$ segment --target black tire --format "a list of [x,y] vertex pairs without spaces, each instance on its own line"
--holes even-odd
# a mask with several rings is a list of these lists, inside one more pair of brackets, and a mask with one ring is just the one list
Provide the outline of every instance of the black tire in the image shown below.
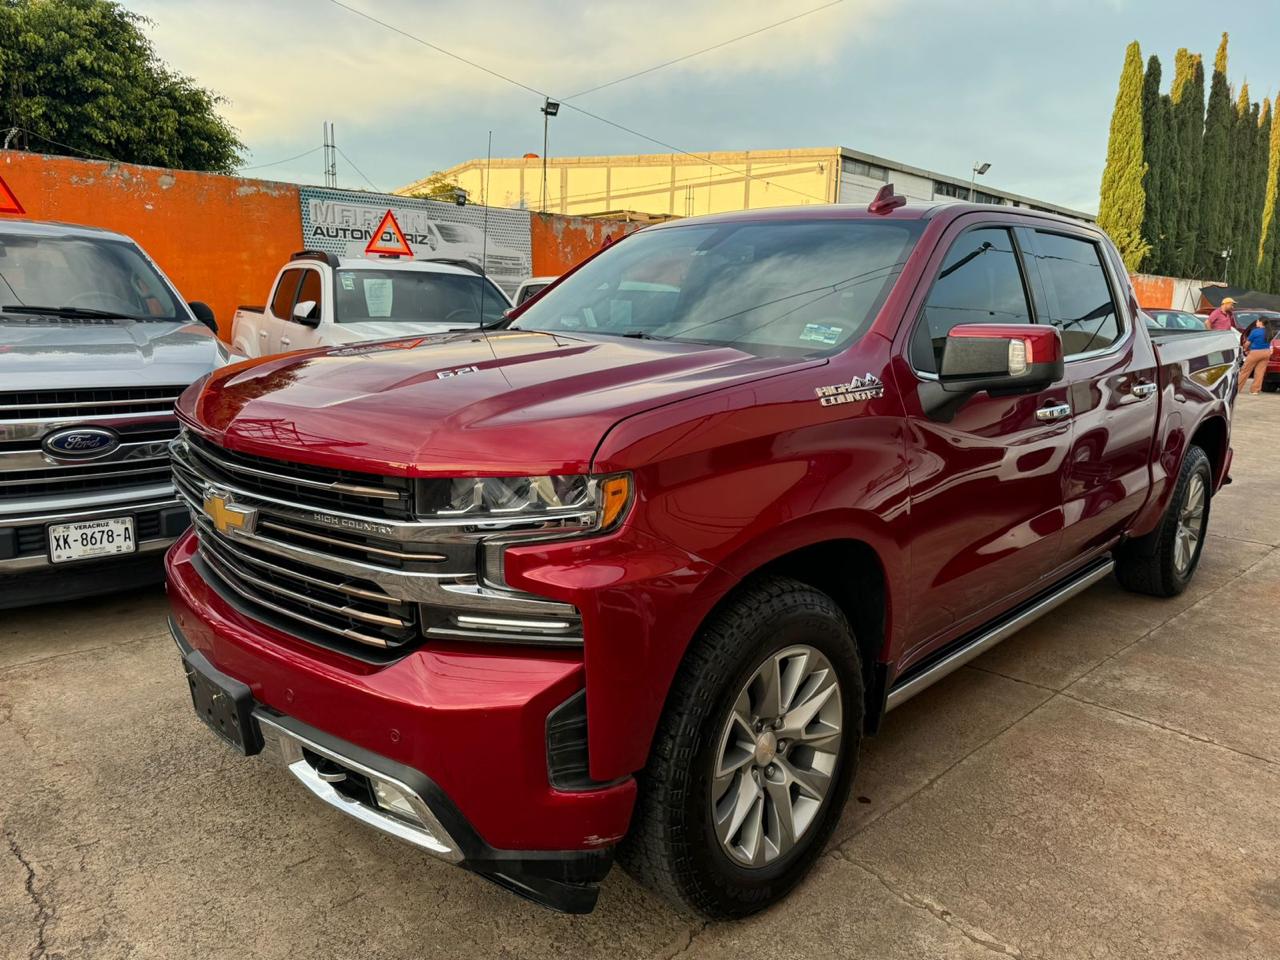
[[[1127,543],[1117,550],[1115,574],[1121,585],[1130,591],[1160,597],[1170,597],[1181,593],[1190,581],[1198,565],[1208,527],[1212,486],[1212,474],[1209,458],[1201,448],[1193,445],[1188,448],[1181,467],[1173,495],[1159,524],[1150,534]],[[1179,524],[1190,491],[1198,480],[1203,492],[1203,512],[1199,524],[1199,533],[1188,563],[1180,569],[1177,557]]]
[[[780,900],[809,870],[837,823],[855,773],[864,717],[862,672],[857,646],[844,614],[829,596],[801,582],[772,576],[746,585],[715,613],[691,645],[670,692],[646,768],[638,778],[639,794],[629,834],[618,854],[621,863],[632,875],[685,911],[713,920],[747,916]],[[723,748],[722,735],[741,692],[764,663],[800,643],[819,652],[829,661],[838,683],[842,727],[829,784],[821,805],[790,850],[764,866],[745,867],[734,861],[717,836],[712,811],[712,777]],[[794,756],[805,747],[799,738],[790,747]]]

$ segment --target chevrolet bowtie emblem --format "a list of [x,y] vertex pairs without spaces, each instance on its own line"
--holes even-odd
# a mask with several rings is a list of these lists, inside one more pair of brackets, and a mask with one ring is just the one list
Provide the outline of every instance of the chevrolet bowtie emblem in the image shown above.
[[229,495],[220,491],[210,490],[205,493],[202,504],[203,511],[220,534],[227,535],[234,529],[246,533],[252,533],[254,528],[257,515],[257,509],[239,507],[231,503]]

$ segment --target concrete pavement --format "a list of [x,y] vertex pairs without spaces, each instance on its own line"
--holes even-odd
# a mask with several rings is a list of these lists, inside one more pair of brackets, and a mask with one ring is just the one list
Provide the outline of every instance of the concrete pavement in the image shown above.
[[850,806],[819,868],[784,904],[740,924],[691,925],[615,869],[592,916],[568,918],[528,905],[481,880],[369,831],[312,801],[278,769],[232,757],[195,721],[165,624],[161,592],[141,591],[99,601],[0,614],[0,958],[237,958],[515,957],[634,958],[696,957],[1035,958],[1280,958],[1280,614],[1280,395],[1241,398],[1237,414],[1235,483],[1213,501],[1210,539],[1192,589],[1172,602],[1133,597],[1106,581],[894,713],[866,749]]

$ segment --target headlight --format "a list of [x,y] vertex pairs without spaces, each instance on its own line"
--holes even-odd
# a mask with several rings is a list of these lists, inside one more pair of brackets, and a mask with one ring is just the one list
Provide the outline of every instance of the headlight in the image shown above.
[[596,532],[611,529],[620,522],[631,500],[632,487],[630,474],[620,474],[601,477],[578,475],[519,477],[464,478],[429,482],[424,486],[421,511],[429,516],[475,522],[480,529],[545,530],[551,528]]
[[483,583],[501,590],[511,590],[505,579],[504,560],[507,547],[604,532],[616,528],[622,521],[633,498],[632,478],[628,473],[604,476],[571,475],[523,477],[464,478],[424,482],[419,489],[419,513],[425,517],[462,524],[467,535],[480,540]]

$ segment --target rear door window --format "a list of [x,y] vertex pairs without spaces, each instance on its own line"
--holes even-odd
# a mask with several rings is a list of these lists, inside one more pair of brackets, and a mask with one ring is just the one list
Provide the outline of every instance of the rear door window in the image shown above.
[[1119,340],[1124,332],[1119,313],[1103,264],[1098,243],[1087,239],[1036,230],[1034,255],[1045,291],[1050,322],[1059,328],[1066,358],[1104,350]]
[[291,269],[285,271],[278,282],[271,303],[271,313],[278,318],[289,320],[292,316],[292,310],[301,277],[304,271],[300,269]]
[[914,332],[911,348],[911,362],[918,372],[937,373],[948,332],[958,324],[1028,324],[1033,322],[1023,277],[1009,232],[1006,228],[989,227],[970,230],[960,236],[952,246],[932,287]]

